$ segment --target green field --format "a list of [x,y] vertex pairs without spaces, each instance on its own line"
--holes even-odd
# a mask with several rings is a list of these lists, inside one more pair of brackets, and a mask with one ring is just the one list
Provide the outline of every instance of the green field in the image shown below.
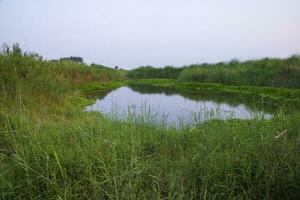
[[[218,82],[213,79],[202,82],[197,74],[197,81],[190,81],[189,76],[195,69],[185,69],[170,80],[126,80],[126,72],[111,69],[101,66],[92,66],[66,61],[45,61],[31,54],[24,55],[18,47],[10,52],[1,52],[0,57],[0,188],[2,199],[225,199],[297,199],[300,195],[300,120],[299,106],[300,102],[298,75],[299,69],[299,57],[292,57],[285,60],[270,60],[283,69],[296,70],[288,78],[289,82],[279,81],[271,85],[273,78],[282,72],[270,72],[268,67],[258,72],[260,76],[271,77],[263,83],[259,81],[252,84],[250,78],[257,77],[255,73],[249,76],[249,84],[240,83],[236,80],[231,82]],[[249,96],[255,96],[282,106],[272,119],[232,120],[223,121],[212,120],[198,126],[179,129],[155,126],[146,123],[140,124],[111,121],[105,118],[99,113],[84,112],[84,107],[95,100],[87,95],[94,91],[109,91],[122,85],[130,85],[149,86],[193,92],[222,92],[236,94],[242,93]],[[251,68],[251,61],[243,63],[244,68]],[[234,76],[243,81],[242,73]],[[259,62],[254,68],[260,69]],[[229,66],[229,74],[234,73]],[[221,66],[226,73],[227,67]],[[205,68],[211,77],[209,69]]]

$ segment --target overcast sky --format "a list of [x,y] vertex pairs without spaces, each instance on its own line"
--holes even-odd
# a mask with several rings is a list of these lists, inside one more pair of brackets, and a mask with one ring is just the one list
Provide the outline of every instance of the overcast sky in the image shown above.
[[36,52],[49,59],[71,56],[82,56],[87,63],[94,62],[112,67],[116,65],[128,69],[144,65],[162,66],[167,65],[180,66],[185,64],[226,61],[232,58],[247,59],[266,57],[286,57],[292,54],[300,53],[300,0],[294,0],[163,0],[0,0],[0,43],[8,43],[19,42],[25,50]]

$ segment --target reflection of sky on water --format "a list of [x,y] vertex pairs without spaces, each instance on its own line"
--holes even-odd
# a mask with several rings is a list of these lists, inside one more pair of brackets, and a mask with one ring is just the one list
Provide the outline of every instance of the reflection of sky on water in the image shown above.
[[263,112],[253,111],[245,105],[241,104],[234,106],[224,103],[218,103],[213,101],[203,100],[191,100],[178,94],[168,96],[162,93],[152,94],[142,94],[133,90],[128,87],[121,87],[111,92],[101,100],[98,99],[95,104],[91,105],[86,108],[87,111],[99,111],[109,116],[113,115],[119,117],[128,117],[128,112],[135,113],[135,116],[140,116],[142,112],[144,115],[150,109],[152,115],[158,114],[157,119],[163,115],[167,116],[166,122],[170,125],[179,125],[180,121],[185,123],[202,122],[211,119],[228,119],[233,118],[246,119],[250,119],[256,116],[263,116],[270,119],[271,115]]

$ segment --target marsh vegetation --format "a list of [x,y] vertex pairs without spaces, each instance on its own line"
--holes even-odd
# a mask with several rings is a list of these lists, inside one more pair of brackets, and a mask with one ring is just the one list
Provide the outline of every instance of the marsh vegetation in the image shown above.
[[[89,66],[85,64],[68,61],[46,61],[32,54],[24,54],[16,45],[12,50],[1,52],[0,57],[0,184],[1,198],[6,199],[225,199],[297,199],[300,195],[300,133],[299,94],[299,57],[293,57],[283,60],[276,59],[239,63],[224,64],[224,66],[188,67],[174,77],[183,82],[164,80],[136,80],[124,81],[125,72],[98,66]],[[185,95],[200,98],[196,93],[207,93],[206,98],[218,99],[214,93],[222,91],[228,95],[235,95],[240,92],[246,95],[256,97],[257,102],[264,100],[264,104],[269,103],[276,105],[276,110],[270,119],[262,118],[219,120],[213,119],[192,127],[187,126],[181,129],[157,126],[146,122],[136,124],[134,120],[116,121],[107,118],[98,112],[84,112],[85,107],[94,103],[96,95],[92,95],[92,91],[106,93],[123,85],[129,85],[136,90],[148,87],[147,93],[156,86],[169,93],[181,91]],[[220,81],[227,86],[216,84]]]
[[235,59],[228,62],[224,62],[213,64],[196,64],[188,66],[184,66],[180,68],[176,68],[168,66],[163,68],[155,68],[150,66],[138,68],[130,71],[127,75],[131,78],[138,79],[152,78],[153,79],[158,78],[171,79],[175,79],[181,82],[215,83],[218,83],[226,85],[241,85],[258,86],[275,87],[300,88],[300,55],[295,55],[285,59],[273,58],[267,58],[259,60],[250,60],[241,62]]

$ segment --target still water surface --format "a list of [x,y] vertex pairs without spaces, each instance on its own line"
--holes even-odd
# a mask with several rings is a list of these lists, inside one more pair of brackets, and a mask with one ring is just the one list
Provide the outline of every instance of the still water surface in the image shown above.
[[127,87],[122,87],[104,94],[99,94],[95,103],[86,108],[87,111],[98,111],[110,118],[117,120],[124,120],[141,123],[151,123],[169,126],[176,126],[193,125],[204,122],[211,119],[219,119],[223,120],[230,119],[250,119],[257,117],[272,118],[272,109],[268,109],[265,105],[262,106],[255,100],[236,95],[232,95],[216,93],[182,93],[172,90],[166,90],[158,89],[154,87],[126,86]]

